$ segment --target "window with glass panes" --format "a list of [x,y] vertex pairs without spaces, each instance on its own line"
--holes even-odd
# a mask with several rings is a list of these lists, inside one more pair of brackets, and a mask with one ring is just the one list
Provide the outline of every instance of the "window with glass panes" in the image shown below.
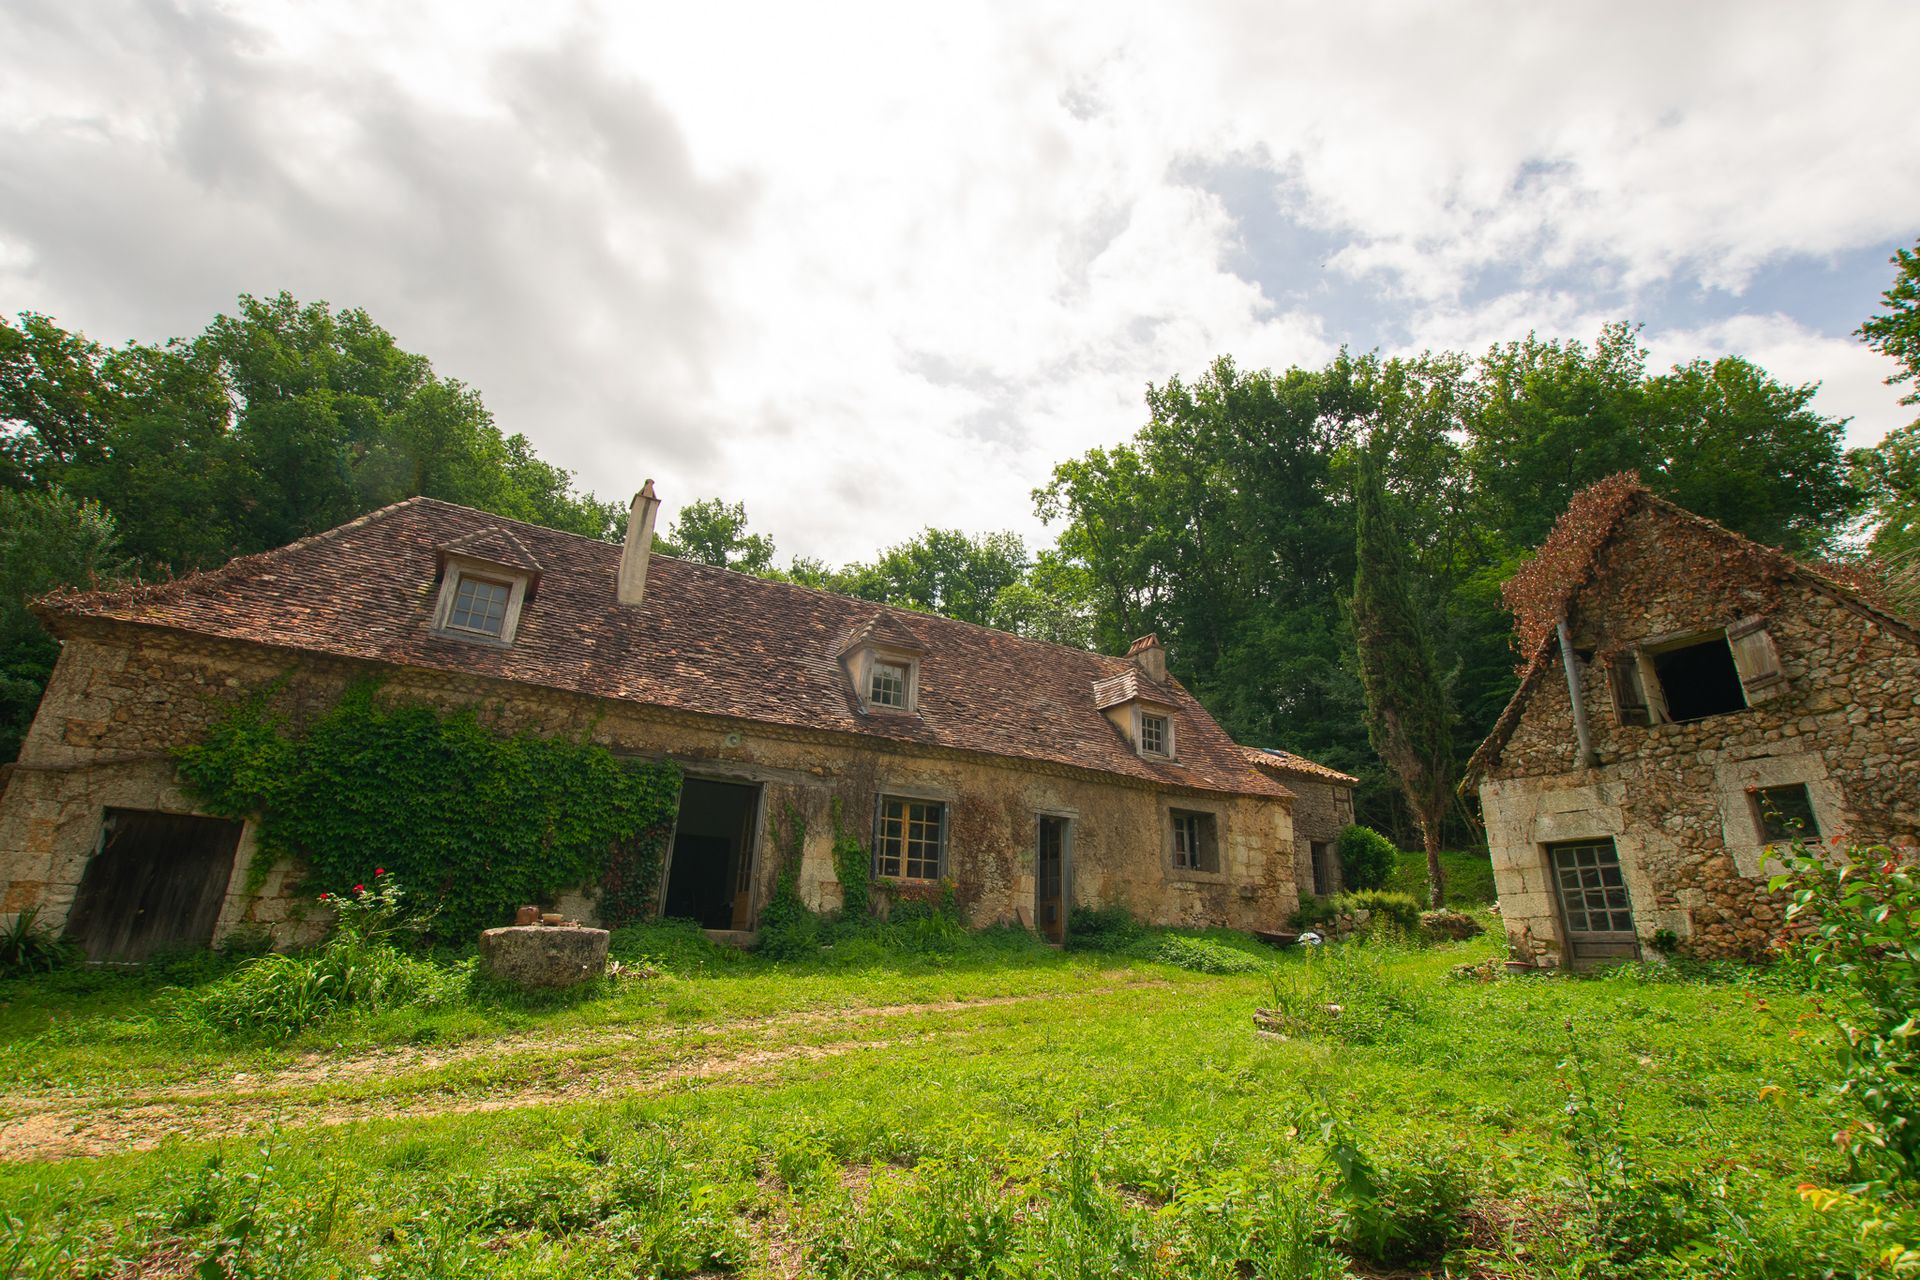
[[1632,934],[1635,930],[1629,900],[1616,848],[1611,840],[1552,846],[1550,855],[1557,888],[1570,932]]
[[906,708],[908,704],[908,685],[910,674],[909,668],[903,664],[875,660],[870,680],[869,701],[872,705],[897,708]]
[[941,877],[944,836],[944,805],[938,802],[883,796],[880,806],[875,843],[875,873],[881,877],[926,880],[937,880]]
[[1167,717],[1158,715],[1143,714],[1141,718],[1141,750],[1147,753],[1163,755],[1168,754],[1169,724]]
[[447,627],[494,636],[502,634],[510,593],[510,584],[461,574],[447,621]]

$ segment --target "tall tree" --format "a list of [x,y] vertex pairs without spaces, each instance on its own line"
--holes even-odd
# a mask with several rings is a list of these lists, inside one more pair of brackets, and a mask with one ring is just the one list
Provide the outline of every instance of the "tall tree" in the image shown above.
[[[1920,421],[1889,433],[1878,445],[1854,451],[1849,460],[1868,501],[1872,532],[1871,551],[1891,564],[1893,571],[1913,590],[1912,579],[1920,574]],[[1901,404],[1920,405],[1920,244],[1914,250],[1900,249],[1891,261],[1896,269],[1895,280],[1882,295],[1884,310],[1863,322],[1857,333],[1871,348],[1895,360],[1900,368],[1886,379],[1888,385],[1913,384],[1913,389],[1902,396]]]
[[1913,250],[1898,249],[1890,262],[1896,269],[1894,281],[1882,295],[1884,310],[1866,320],[1856,332],[1868,346],[1899,363],[1900,369],[1885,380],[1890,385],[1914,383],[1914,390],[1904,395],[1901,402],[1909,405],[1920,404],[1920,242]]
[[1370,453],[1362,455],[1357,491],[1355,573],[1352,609],[1356,653],[1367,706],[1368,727],[1374,747],[1398,779],[1421,834],[1427,858],[1431,907],[1445,904],[1445,874],[1440,859],[1445,822],[1455,794],[1454,716],[1447,685],[1435,663],[1427,611],[1418,606],[1403,534],[1393,516],[1376,464]]
[[772,569],[775,546],[770,536],[747,533],[748,518],[743,502],[728,503],[718,497],[694,501],[681,509],[669,532],[670,553],[695,562],[767,577]]
[[0,488],[0,762],[15,759],[59,652],[58,642],[44,630],[28,608],[29,600],[57,587],[105,585],[126,572],[129,566],[117,548],[113,518],[96,503],[75,499],[60,490],[38,491]]

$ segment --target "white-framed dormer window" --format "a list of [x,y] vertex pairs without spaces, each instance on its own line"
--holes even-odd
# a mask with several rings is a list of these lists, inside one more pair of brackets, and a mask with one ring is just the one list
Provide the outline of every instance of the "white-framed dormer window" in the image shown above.
[[474,642],[507,645],[513,642],[528,588],[528,577],[500,567],[448,558],[434,614],[434,630],[441,635]]
[[1171,725],[1169,716],[1150,712],[1141,712],[1139,740],[1141,753],[1159,756],[1171,756]]
[[905,662],[877,658],[873,661],[869,685],[868,701],[872,706],[904,710],[908,708],[912,676],[912,664]]

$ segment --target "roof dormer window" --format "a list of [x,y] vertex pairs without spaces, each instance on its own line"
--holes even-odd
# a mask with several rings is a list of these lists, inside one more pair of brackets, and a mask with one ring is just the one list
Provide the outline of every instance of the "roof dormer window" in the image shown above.
[[889,611],[879,612],[849,633],[838,647],[838,656],[864,713],[919,713],[919,677],[924,647],[906,625]]
[[909,704],[909,690],[913,668],[910,663],[877,659],[873,662],[869,688],[868,701],[872,706],[905,710]]
[[1171,722],[1168,716],[1143,711],[1140,717],[1139,746],[1143,754],[1166,757],[1171,755]]
[[442,636],[481,644],[512,645],[522,613],[538,582],[542,567],[510,532],[492,526],[436,548],[441,580],[432,618],[432,630]]

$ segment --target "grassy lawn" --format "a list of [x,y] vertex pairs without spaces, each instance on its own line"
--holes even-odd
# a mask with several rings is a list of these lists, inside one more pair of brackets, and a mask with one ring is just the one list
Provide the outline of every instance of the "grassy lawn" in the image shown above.
[[[20,1276],[1185,1275],[1806,1275],[1810,1257],[1849,1248],[1845,1229],[1802,1206],[1794,1185],[1844,1177],[1829,1136],[1848,1116],[1823,1082],[1825,1057],[1798,998],[1749,973],[1631,969],[1598,978],[1456,976],[1456,967],[1496,957],[1495,938],[1423,948],[1360,944],[1279,953],[1224,935],[1183,951],[1056,952],[1002,931],[927,955],[855,941],[794,966],[712,950],[683,932],[657,928],[621,936],[626,960],[652,968],[569,1000],[527,1001],[467,980],[464,961],[438,961],[456,994],[435,1006],[342,1017],[279,1046],[219,1035],[179,1012],[217,973],[205,966],[138,977],[76,973],[0,984],[0,1260]],[[1251,973],[1201,973],[1152,956],[1235,956]],[[1285,1035],[1256,1031],[1255,1008],[1279,1007]]]
[[[1491,905],[1497,897],[1490,860],[1485,850],[1442,851],[1441,857],[1446,883],[1448,905],[1464,911]],[[1427,901],[1429,879],[1424,852],[1402,850],[1393,873],[1385,888],[1409,894],[1424,906]]]

